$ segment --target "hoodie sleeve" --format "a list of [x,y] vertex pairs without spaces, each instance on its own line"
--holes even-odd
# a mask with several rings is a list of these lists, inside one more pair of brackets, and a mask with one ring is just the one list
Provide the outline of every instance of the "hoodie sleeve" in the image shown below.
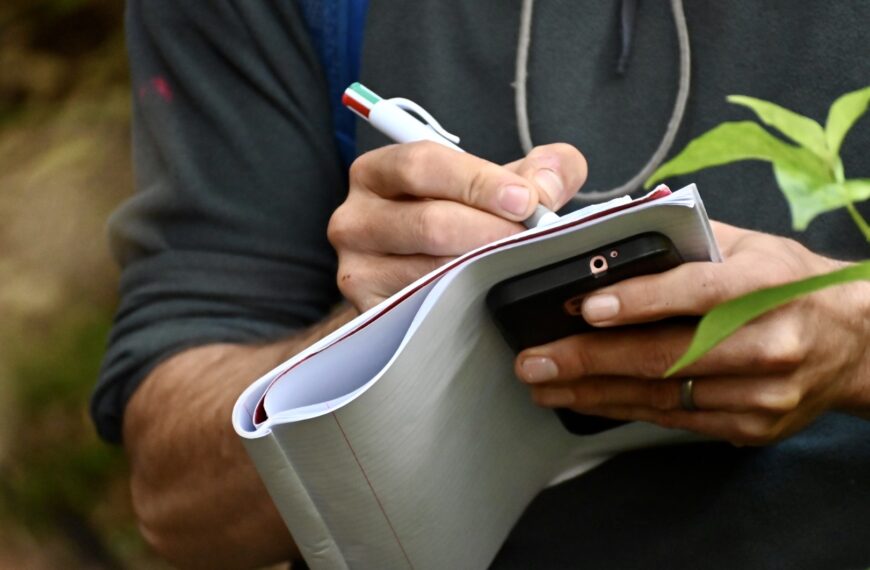
[[138,385],[158,362],[188,347],[217,342],[255,342],[277,339],[319,320],[340,297],[334,282],[336,259],[325,235],[328,218],[346,194],[346,179],[333,138],[326,84],[294,2],[132,0],[127,3],[126,26],[133,99],[133,144],[136,192],[109,220],[111,251],[122,268],[119,305],[90,409],[99,433],[109,441],[120,442],[124,407]]

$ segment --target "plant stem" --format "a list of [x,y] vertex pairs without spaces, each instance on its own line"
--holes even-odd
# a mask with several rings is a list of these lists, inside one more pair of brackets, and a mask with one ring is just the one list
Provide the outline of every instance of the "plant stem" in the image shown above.
[[847,203],[846,207],[853,220],[859,228],[863,234],[868,243],[870,243],[870,227],[858,211],[854,204],[851,201]]
[[[866,241],[870,244],[870,226],[863,218],[855,206],[848,192],[844,187],[846,207],[855,224],[856,224],[864,236]],[[838,183],[843,184],[845,181],[845,174],[842,166],[842,162],[838,158],[837,162],[837,166],[833,168],[835,178]]]

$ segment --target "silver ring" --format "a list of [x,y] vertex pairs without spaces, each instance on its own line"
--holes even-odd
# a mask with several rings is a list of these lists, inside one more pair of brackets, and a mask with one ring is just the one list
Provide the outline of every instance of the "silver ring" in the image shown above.
[[680,385],[680,405],[683,410],[688,411],[697,411],[698,409],[694,401],[693,390],[694,378],[685,378]]

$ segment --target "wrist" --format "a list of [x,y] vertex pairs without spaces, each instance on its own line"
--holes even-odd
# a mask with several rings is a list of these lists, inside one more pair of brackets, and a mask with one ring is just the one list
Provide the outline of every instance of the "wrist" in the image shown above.
[[849,312],[853,326],[852,331],[855,335],[854,342],[848,345],[855,347],[856,351],[847,375],[845,387],[839,408],[844,411],[865,417],[870,418],[870,353],[867,349],[870,344],[870,281],[858,281],[843,286],[838,297],[843,309]]

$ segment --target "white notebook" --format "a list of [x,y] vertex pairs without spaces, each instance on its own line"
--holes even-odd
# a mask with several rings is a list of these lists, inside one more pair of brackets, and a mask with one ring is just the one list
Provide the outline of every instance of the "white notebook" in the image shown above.
[[694,185],[672,193],[663,186],[635,202],[626,197],[573,212],[551,226],[527,231],[474,250],[422,278],[256,380],[236,401],[232,422],[311,569],[370,568],[486,568],[528,503],[545,487],[588,470],[623,450],[690,440],[691,435],[636,422],[592,436],[576,436],[565,431],[552,411],[537,408],[513,372],[513,355],[486,312],[485,295],[492,286],[505,279],[643,232],[659,232],[670,238],[685,261],[720,261],[720,256],[700,197]]

